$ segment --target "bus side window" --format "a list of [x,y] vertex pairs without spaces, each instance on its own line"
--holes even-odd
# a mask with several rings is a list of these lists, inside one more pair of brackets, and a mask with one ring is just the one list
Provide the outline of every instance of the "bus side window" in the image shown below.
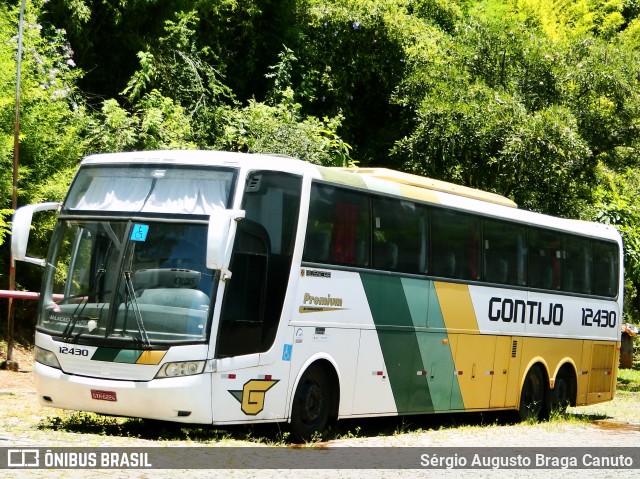
[[561,239],[558,234],[550,231],[531,229],[529,231],[529,258],[530,286],[536,288],[555,290],[560,289],[563,269],[563,247]]
[[468,214],[452,211],[434,209],[432,216],[432,227],[431,231],[432,247],[432,266],[434,275],[459,279],[480,280],[480,249],[479,245],[480,237],[480,223],[478,218]]
[[354,265],[358,264],[358,260],[363,261],[362,255],[363,245],[358,243],[357,225],[360,212],[359,204],[345,201],[339,201],[335,206],[335,216],[332,243],[331,246],[331,261],[338,264]]
[[315,232],[308,232],[305,243],[304,252],[304,260],[312,262],[325,263],[328,261],[329,257],[330,245],[331,239],[329,234],[321,231]]
[[455,277],[456,269],[456,256],[454,252],[450,251],[440,251],[434,258],[432,269],[434,275],[438,276],[449,277]]
[[411,273],[425,273],[424,268],[420,269],[420,253],[421,249],[420,240],[420,219],[418,215],[422,209],[412,202],[388,198],[374,198],[372,203],[373,219],[373,267],[378,269]]
[[354,266],[369,266],[370,246],[370,224],[369,201],[368,196],[360,193],[336,189],[335,194],[335,202],[331,205],[333,214],[332,235],[330,249],[330,261],[335,264]]
[[564,262],[563,291],[589,294],[591,291],[591,280],[592,260],[591,241],[584,238],[570,236],[566,236],[564,249],[565,253]]
[[525,266],[522,260],[524,239],[526,238],[526,231],[522,226],[494,220],[484,220],[484,275],[485,281],[499,284],[522,285],[525,274]]
[[303,257],[304,261],[364,267],[370,265],[370,211],[368,195],[319,183],[312,183],[309,213]]
[[594,261],[593,268],[593,277],[594,281],[593,288],[593,294],[612,297],[616,295],[618,286],[618,279],[616,275],[618,268],[618,260],[617,245],[597,241],[593,243],[593,257]]
[[419,250],[418,273],[429,273],[429,247],[430,243],[429,238],[429,227],[428,210],[423,209],[418,220],[418,228],[419,232],[418,236],[419,240]]

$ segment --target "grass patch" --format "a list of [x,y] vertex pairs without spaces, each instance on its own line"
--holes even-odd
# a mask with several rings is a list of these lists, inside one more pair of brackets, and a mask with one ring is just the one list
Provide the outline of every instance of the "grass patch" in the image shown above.
[[274,446],[286,444],[289,435],[287,431],[280,430],[277,424],[245,426],[231,426],[227,428],[221,428],[214,426],[183,425],[179,423],[133,418],[119,418],[84,412],[75,412],[58,416],[49,417],[43,420],[37,425],[37,429],[106,436],[125,437],[157,441],[181,441],[207,443],[216,443],[224,441],[247,441],[255,443]]
[[[287,446],[291,444],[286,424],[267,424],[228,426],[223,428],[216,426],[201,426],[132,418],[118,418],[86,412],[70,412],[48,417],[39,422],[36,429],[72,433],[103,436],[124,437],[157,441],[191,441],[206,444],[218,443],[224,441],[242,441],[260,445],[279,446]],[[507,425],[512,423],[512,415],[493,413],[469,413],[463,414],[425,415],[341,420],[333,424],[323,434],[317,434],[304,445],[312,447],[327,441],[384,436],[397,436],[405,434],[418,434],[433,430]]]
[[640,392],[640,363],[635,362],[633,368],[623,369],[619,369],[617,378],[618,384],[618,390],[622,391],[633,392]]

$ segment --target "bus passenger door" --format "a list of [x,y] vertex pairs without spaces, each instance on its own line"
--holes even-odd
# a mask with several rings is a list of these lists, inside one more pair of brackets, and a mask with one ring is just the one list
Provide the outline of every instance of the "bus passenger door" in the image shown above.
[[261,226],[251,221],[246,219],[239,222],[233,254],[230,265],[232,276],[227,282],[221,315],[216,351],[216,357],[220,358],[250,354],[260,352],[264,315],[268,265],[270,245],[268,236]]
[[[300,176],[285,173],[268,171],[252,171],[246,177],[242,208],[245,212],[245,218],[239,222],[230,269],[232,275],[227,285],[221,313],[216,357],[254,355],[258,359],[257,368],[249,370],[235,389],[243,391],[241,397],[251,402],[242,404],[243,412],[257,420],[283,418],[285,414],[291,356],[291,344],[285,344],[292,339],[281,333],[287,328],[280,329],[286,296],[289,292],[289,287],[298,220],[302,180]],[[240,393],[234,392],[236,398],[240,397]],[[238,358],[239,363],[245,358]]]

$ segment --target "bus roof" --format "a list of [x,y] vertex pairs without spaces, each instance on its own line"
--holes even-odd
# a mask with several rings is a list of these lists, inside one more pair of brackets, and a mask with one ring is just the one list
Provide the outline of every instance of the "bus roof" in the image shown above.
[[619,232],[610,225],[556,217],[519,209],[515,202],[501,195],[416,175],[383,168],[372,167],[367,168],[326,167],[289,157],[269,154],[192,150],[160,150],[148,151],[93,154],[83,159],[82,165],[115,164],[154,164],[224,165],[249,168],[270,169],[321,178],[329,182],[396,195],[474,212],[480,211],[489,216],[549,227],[554,229],[610,239],[620,242]]
[[341,171],[385,180],[397,183],[435,191],[447,193],[466,197],[510,207],[517,208],[517,204],[511,200],[503,196],[493,193],[450,183],[434,179],[397,171],[385,168],[356,168],[335,168]]

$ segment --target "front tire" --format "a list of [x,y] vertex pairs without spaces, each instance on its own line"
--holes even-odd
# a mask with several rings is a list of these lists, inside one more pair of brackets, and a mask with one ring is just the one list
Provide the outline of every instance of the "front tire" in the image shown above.
[[293,440],[304,442],[309,441],[315,435],[323,432],[328,422],[331,400],[329,389],[329,382],[325,372],[320,366],[312,366],[302,376],[295,392],[292,407],[290,428]]
[[539,419],[544,406],[546,388],[543,374],[539,365],[534,365],[528,372],[525,378],[521,393],[519,411],[519,416],[522,421],[534,421]]

